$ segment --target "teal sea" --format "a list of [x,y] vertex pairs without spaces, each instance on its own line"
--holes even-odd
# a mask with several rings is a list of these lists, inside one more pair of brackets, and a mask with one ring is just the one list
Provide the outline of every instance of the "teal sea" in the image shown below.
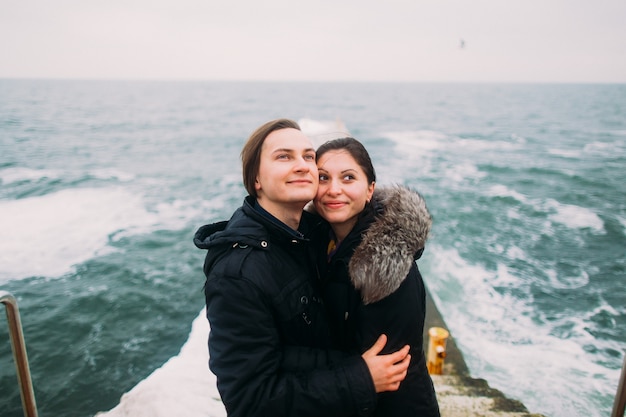
[[[192,245],[193,232],[202,224],[228,218],[244,197],[239,160],[240,148],[253,129],[270,118],[289,117],[309,126],[313,141],[320,143],[315,128],[339,121],[370,150],[381,184],[401,183],[422,192],[434,217],[433,235],[419,264],[430,291],[465,358],[472,374],[526,405],[530,411],[553,417],[596,417],[610,415],[626,345],[626,85],[180,82],[11,80],[0,80],[0,289],[14,293],[19,304],[40,417],[91,416],[117,406],[121,396],[178,353],[189,336],[192,322],[203,308],[203,253]],[[0,415],[23,416],[5,319],[0,319]]]

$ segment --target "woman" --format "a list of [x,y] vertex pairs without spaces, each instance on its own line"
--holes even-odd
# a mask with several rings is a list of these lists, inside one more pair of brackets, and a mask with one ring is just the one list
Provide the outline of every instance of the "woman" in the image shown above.
[[329,348],[327,315],[320,300],[319,283],[315,262],[305,235],[312,215],[303,212],[303,206],[315,196],[318,180],[315,152],[309,140],[292,120],[280,119],[264,124],[252,134],[242,151],[244,185],[249,195],[228,222],[221,222],[201,227],[193,238],[197,247],[208,250],[204,264],[206,309],[211,328],[208,342],[210,355],[209,366],[217,378],[218,389],[229,417],[260,416],[333,416],[368,415],[375,404],[377,392],[396,389],[404,377],[410,358],[407,348],[388,355],[377,355],[385,344],[378,342],[362,355],[354,355],[335,363],[334,368],[297,372],[285,371],[288,363],[299,363],[301,358],[307,358],[307,348]]
[[319,176],[319,186],[314,202],[315,209],[331,226],[318,230],[325,261],[321,266],[324,279],[324,299],[330,315],[331,328],[339,349],[364,351],[382,332],[388,336],[387,350],[392,351],[407,344],[411,345],[411,361],[406,379],[402,382],[398,391],[379,393],[375,416],[439,417],[439,410],[432,381],[427,371],[423,349],[423,331],[425,316],[425,287],[418,269],[414,261],[421,256],[431,224],[431,218],[424,201],[418,193],[396,186],[375,191],[375,172],[368,154],[362,144],[353,138],[342,138],[325,143],[316,151]]

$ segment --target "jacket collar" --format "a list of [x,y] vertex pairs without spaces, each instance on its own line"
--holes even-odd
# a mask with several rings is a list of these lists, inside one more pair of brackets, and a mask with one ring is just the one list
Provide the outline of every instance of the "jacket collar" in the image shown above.
[[230,245],[238,243],[260,247],[267,247],[263,242],[284,242],[291,243],[309,240],[305,237],[313,217],[308,213],[303,213],[300,225],[300,230],[295,231],[281,222],[259,206],[259,210],[255,208],[256,199],[250,195],[244,199],[243,205],[234,212],[230,220],[205,225],[199,228],[194,236],[194,244],[201,249],[207,249],[216,245]]
[[[270,213],[261,206],[255,198],[254,201],[250,201],[249,203],[252,208],[262,216],[269,222],[279,229],[283,230],[285,232],[295,238],[302,239],[305,237],[299,230],[295,230],[288,226]],[[247,198],[253,199],[251,196]]]

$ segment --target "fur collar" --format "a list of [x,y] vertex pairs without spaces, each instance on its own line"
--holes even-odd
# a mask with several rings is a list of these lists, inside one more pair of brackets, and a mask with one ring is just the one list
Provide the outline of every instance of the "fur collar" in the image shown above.
[[381,300],[397,290],[406,277],[415,259],[415,255],[423,250],[432,224],[432,218],[422,197],[419,193],[399,185],[376,188],[373,197],[374,202],[379,202],[384,208],[384,212],[378,216],[363,235],[362,240],[352,256],[348,266],[353,286],[360,291],[364,303],[368,304]]

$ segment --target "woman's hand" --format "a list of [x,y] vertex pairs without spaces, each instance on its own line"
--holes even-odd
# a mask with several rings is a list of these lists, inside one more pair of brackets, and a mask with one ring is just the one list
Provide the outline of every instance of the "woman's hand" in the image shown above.
[[377,393],[387,391],[396,391],[406,376],[408,367],[410,362],[409,347],[408,345],[393,353],[380,355],[379,354],[383,349],[387,341],[387,337],[383,334],[378,339],[372,347],[362,354],[362,358],[365,360],[373,380]]

